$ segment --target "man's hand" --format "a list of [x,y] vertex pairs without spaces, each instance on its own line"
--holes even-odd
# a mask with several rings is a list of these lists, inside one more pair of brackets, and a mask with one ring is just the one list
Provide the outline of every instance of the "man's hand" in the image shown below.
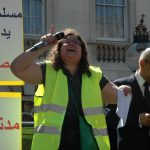
[[141,113],[139,116],[139,118],[141,125],[146,126],[150,126],[150,113]]
[[121,89],[125,92],[124,93],[126,97],[129,93],[132,97],[132,90],[130,86],[126,85],[123,85],[119,86],[119,89]]

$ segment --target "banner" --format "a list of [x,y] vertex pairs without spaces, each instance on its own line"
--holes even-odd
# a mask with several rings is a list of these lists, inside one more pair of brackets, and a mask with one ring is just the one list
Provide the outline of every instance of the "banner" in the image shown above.
[[0,85],[23,85],[23,81],[22,81],[13,75],[10,69],[10,65],[13,59],[18,55],[23,52],[23,24],[22,5],[22,1],[20,0],[0,0]]
[[21,108],[22,110],[21,103],[21,93],[5,92],[0,92],[0,149],[5,150],[21,150],[22,148],[22,128],[21,119],[22,121],[21,112]]

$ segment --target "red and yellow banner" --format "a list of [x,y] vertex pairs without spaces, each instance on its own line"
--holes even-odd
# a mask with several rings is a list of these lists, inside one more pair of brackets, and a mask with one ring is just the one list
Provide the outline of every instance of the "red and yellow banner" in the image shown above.
[[21,119],[22,121],[21,112],[21,108],[22,110],[21,103],[21,93],[11,92],[0,92],[0,146],[2,150],[21,150],[22,148],[22,126]]
[[22,5],[22,1],[20,0],[0,0],[0,85],[23,85],[23,82],[19,79],[13,75],[10,69],[10,65],[13,59],[18,55],[23,52],[23,22]]

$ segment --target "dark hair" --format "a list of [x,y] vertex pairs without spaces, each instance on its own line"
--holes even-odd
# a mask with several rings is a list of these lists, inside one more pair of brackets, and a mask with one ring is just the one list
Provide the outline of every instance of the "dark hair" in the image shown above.
[[[70,28],[66,28],[63,32],[65,33],[65,37],[63,38],[67,38],[67,36],[72,35],[78,36],[76,37],[81,41],[81,45],[82,53],[81,59],[78,66],[78,71],[82,72],[80,73],[86,73],[89,77],[91,74],[91,73],[89,69],[89,65],[87,57],[87,47],[85,42],[81,37],[79,33],[74,29]],[[63,45],[62,40],[59,40],[56,44],[52,49],[49,56],[48,56],[51,61],[52,64],[55,70],[58,70],[63,68],[64,64],[60,56],[60,54],[61,46]]]

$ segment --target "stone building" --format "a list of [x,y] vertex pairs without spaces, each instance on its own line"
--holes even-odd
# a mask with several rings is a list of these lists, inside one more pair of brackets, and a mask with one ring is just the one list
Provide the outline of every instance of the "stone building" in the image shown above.
[[148,0],[86,0],[30,0],[33,3],[29,3],[29,1],[23,0],[24,16],[24,33],[25,49],[36,43],[40,36],[41,35],[48,32],[52,24],[54,24],[57,31],[61,30],[66,27],[71,27],[77,29],[81,34],[87,42],[88,46],[89,59],[91,64],[101,67],[105,75],[112,79],[112,80],[118,78],[126,76],[132,73],[126,64],[126,52],[129,47],[133,41],[133,32],[140,19],[142,14],[146,15],[145,19],[145,23],[150,30],[150,15],[149,17],[150,9],[149,11],[150,1]]

